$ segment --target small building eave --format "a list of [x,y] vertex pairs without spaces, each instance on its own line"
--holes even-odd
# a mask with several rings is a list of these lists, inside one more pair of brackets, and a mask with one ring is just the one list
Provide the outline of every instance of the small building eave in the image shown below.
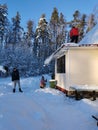
[[80,46],[78,44],[74,43],[64,43],[66,44],[62,44],[61,47],[60,47],[46,59],[44,63],[46,66],[48,64],[53,60],[59,56],[63,54],[68,51],[69,47],[72,46]]
[[60,47],[46,59],[44,63],[46,66],[48,64],[53,60],[67,52],[69,49],[96,49],[94,48],[98,49],[98,44],[83,44],[69,43],[64,43],[66,44],[62,44],[61,47]]

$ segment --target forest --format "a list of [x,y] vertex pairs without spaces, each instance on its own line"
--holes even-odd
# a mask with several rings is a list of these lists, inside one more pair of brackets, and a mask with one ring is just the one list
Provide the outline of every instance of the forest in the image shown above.
[[39,75],[49,73],[53,73],[54,71],[54,62],[50,62],[52,63],[47,66],[44,66],[44,62],[46,58],[52,54],[55,50],[59,48],[62,44],[70,42],[69,31],[70,27],[74,25],[78,27],[79,31],[79,37],[78,42],[80,42],[87,32],[89,32],[97,23],[97,16],[93,13],[88,16],[86,14],[82,14],[79,10],[76,10],[73,14],[73,18],[71,21],[67,21],[65,18],[64,14],[61,12],[59,13],[57,8],[55,7],[53,8],[53,12],[51,13],[51,17],[49,21],[47,21],[45,13],[40,15],[41,16],[36,27],[33,20],[28,20],[27,22],[26,29],[25,29],[21,26],[22,18],[21,20],[21,15],[17,10],[16,14],[17,15],[12,17],[14,18],[8,19],[8,8],[6,4],[0,4],[0,65],[7,66],[9,69],[9,73],[10,73],[13,67],[18,67],[19,70],[21,75],[26,77],[31,76]]

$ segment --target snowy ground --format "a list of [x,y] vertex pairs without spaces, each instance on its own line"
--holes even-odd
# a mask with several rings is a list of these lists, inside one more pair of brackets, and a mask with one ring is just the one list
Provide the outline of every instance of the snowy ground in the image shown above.
[[[12,93],[12,85],[11,78],[0,78],[0,130],[98,130],[98,128],[96,124],[96,121],[92,118],[91,114],[98,114],[98,98],[96,101],[92,101],[88,99],[84,99],[79,101],[66,97],[63,93],[57,90],[53,89],[49,87],[49,82],[47,82],[47,87],[44,89],[40,89],[39,86],[40,76],[36,77],[26,78],[21,78],[21,86],[24,92],[22,93],[18,92],[18,86],[16,93]],[[49,80],[50,78],[47,74],[45,77]]]

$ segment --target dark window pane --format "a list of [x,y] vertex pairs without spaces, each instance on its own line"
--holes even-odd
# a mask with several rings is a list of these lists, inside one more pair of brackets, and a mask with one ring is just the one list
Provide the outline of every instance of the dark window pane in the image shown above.
[[65,55],[57,59],[57,73],[65,73]]

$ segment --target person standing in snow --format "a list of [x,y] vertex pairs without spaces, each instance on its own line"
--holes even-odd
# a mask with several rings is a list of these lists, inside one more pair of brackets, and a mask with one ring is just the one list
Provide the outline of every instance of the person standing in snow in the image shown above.
[[20,78],[18,69],[14,68],[13,67],[13,71],[11,77],[12,75],[12,80],[14,85],[13,92],[14,94],[16,89],[16,84],[18,84],[19,90],[19,92],[23,92],[21,89],[20,82]]
[[42,76],[40,82],[40,88],[44,88],[46,85],[47,79],[44,78],[44,76]]
[[78,41],[79,31],[77,27],[73,26],[72,25],[72,29],[70,31],[70,36],[71,42],[78,43]]

